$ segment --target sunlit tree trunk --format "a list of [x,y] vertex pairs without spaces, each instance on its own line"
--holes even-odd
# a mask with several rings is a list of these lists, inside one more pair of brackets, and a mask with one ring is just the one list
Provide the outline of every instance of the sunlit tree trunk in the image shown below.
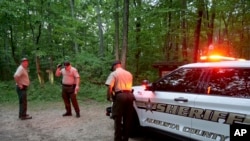
[[38,34],[36,36],[34,30],[36,29],[32,28],[32,25],[30,25],[31,29],[32,29],[34,46],[36,47],[36,53],[35,58],[36,68],[38,79],[42,87],[43,85],[44,87],[44,77],[40,68],[40,58],[38,54],[39,50],[38,43],[39,45],[39,41],[41,34],[41,26],[42,26],[40,22],[38,29],[36,30],[38,30]]
[[40,68],[40,60],[39,56],[36,55],[36,59],[35,57],[36,61],[35,59],[36,63],[36,66],[37,74],[39,82],[41,85],[42,86],[44,86],[44,75],[43,77],[42,72]]

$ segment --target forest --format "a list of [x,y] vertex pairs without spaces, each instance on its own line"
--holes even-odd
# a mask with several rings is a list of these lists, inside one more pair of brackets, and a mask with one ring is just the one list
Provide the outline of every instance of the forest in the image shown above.
[[53,77],[57,64],[61,63],[65,60],[69,60],[73,66],[77,68],[81,76],[81,82],[85,84],[99,85],[103,85],[107,76],[110,72],[110,65],[115,60],[121,60],[122,66],[131,72],[134,77],[134,83],[137,84],[145,78],[152,81],[158,78],[158,70],[152,66],[158,62],[183,62],[187,63],[198,62],[200,56],[204,55],[217,54],[239,58],[250,59],[250,0],[130,0],[19,0],[0,0],[0,7],[0,78],[1,82],[0,87],[4,87],[3,82],[9,82],[13,83],[13,75],[17,67],[20,63],[21,58],[26,57],[30,60],[29,71],[31,80],[42,86],[48,83],[53,84],[61,80]]

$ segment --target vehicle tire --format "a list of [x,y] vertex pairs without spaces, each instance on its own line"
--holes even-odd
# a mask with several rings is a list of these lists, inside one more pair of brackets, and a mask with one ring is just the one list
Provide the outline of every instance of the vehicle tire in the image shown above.
[[141,131],[141,126],[140,125],[138,116],[135,110],[134,108],[133,113],[133,119],[131,128],[130,137],[133,137],[131,138],[139,136],[140,135],[142,130]]

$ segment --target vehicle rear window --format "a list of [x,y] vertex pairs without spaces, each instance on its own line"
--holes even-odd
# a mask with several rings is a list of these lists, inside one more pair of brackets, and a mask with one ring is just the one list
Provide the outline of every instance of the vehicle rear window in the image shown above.
[[250,69],[230,68],[215,68],[211,70],[211,74],[208,82],[206,88],[206,93],[210,95],[219,95],[226,96],[239,97],[250,98]]

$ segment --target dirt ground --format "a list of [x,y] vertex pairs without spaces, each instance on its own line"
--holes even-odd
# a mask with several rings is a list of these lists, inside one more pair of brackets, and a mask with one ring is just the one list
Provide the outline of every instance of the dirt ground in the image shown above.
[[[28,102],[28,112],[33,118],[30,120],[22,120],[18,119],[18,103],[12,104],[0,104],[0,140],[3,141],[113,141],[113,120],[109,119],[105,114],[105,109],[110,103],[100,103],[92,101],[79,101],[80,108],[81,112],[81,117],[76,119],[74,111],[73,116],[69,117],[62,117],[62,115],[65,111],[64,109],[63,102],[54,102],[56,103],[48,102],[44,103],[40,102],[39,104],[33,102]],[[140,137],[131,139],[128,141],[154,141],[147,138]]]

